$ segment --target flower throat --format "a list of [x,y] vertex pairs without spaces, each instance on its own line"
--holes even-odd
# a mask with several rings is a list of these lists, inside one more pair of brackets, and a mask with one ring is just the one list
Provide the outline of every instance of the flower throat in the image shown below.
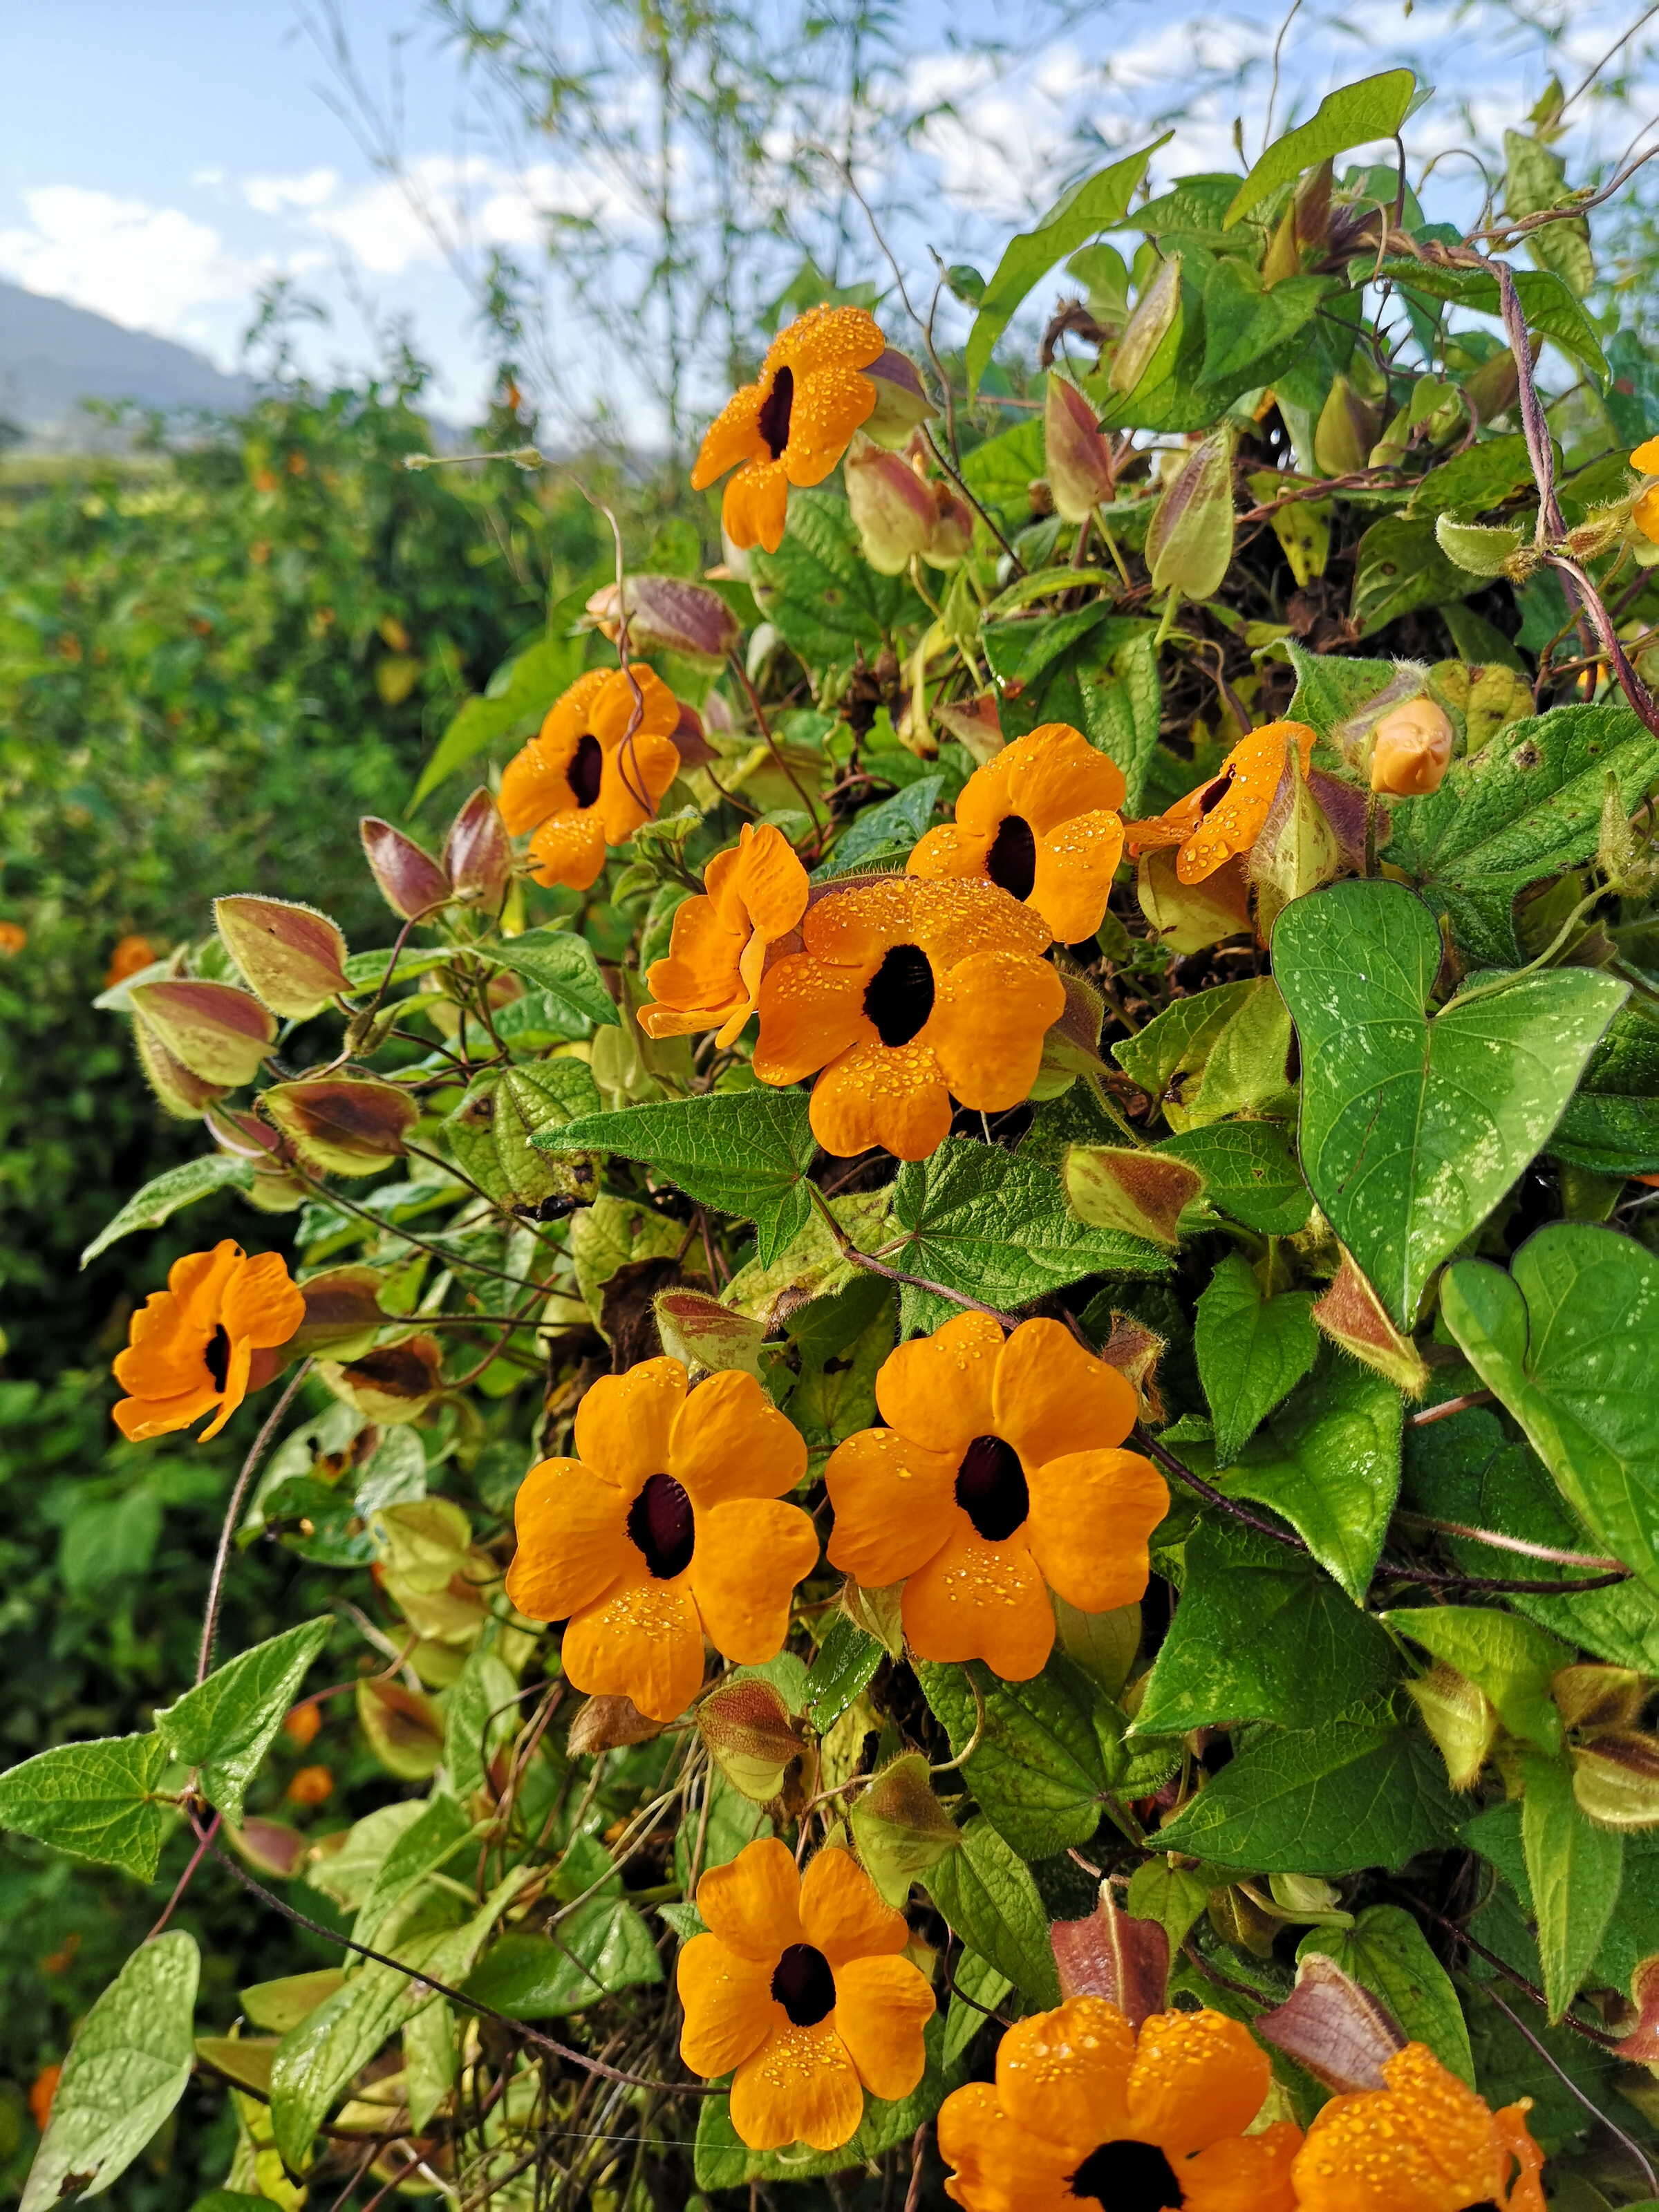
[[599,797],[602,781],[603,752],[598,739],[590,732],[584,732],[578,743],[567,770],[567,778],[579,808],[585,810],[591,807]]
[[1028,820],[1016,814],[1003,817],[986,856],[986,869],[992,883],[1022,902],[1028,898],[1035,884],[1036,854],[1035,834]]
[[1029,1486],[1018,1455],[1003,1439],[993,1435],[981,1435],[971,1441],[963,1456],[955,1483],[955,1498],[983,1540],[993,1542],[1006,1540],[1027,1518],[1030,1509]]
[[1157,2146],[1122,2138],[1097,2146],[1069,2179],[1071,2195],[1084,2200],[1092,2199],[1110,2212],[1176,2212],[1186,2203],[1184,2193],[1167,2156]]
[[226,1388],[231,1351],[231,1340],[223,1323],[216,1325],[204,1349],[204,1358],[215,1389],[222,1393]]
[[676,1479],[663,1472],[648,1477],[628,1511],[627,1534],[644,1557],[652,1577],[659,1580],[671,1580],[689,1567],[695,1547],[695,1518],[689,1494]]
[[787,445],[790,433],[794,380],[792,369],[787,365],[777,369],[768,393],[758,411],[756,425],[773,461],[780,459]]
[[890,946],[866,989],[862,1010],[876,1029],[883,1044],[890,1048],[908,1044],[925,1025],[933,1009],[936,987],[930,962],[919,946],[907,944]]

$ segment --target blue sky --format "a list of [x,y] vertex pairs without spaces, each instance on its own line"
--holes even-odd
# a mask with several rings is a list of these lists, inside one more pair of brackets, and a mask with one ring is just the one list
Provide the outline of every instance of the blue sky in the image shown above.
[[[284,271],[330,309],[331,324],[305,338],[312,365],[368,358],[374,345],[365,319],[404,316],[440,372],[443,404],[464,414],[482,395],[486,368],[467,290],[397,182],[382,175],[324,96],[330,72],[303,21],[307,0],[15,0],[0,20],[0,76],[9,93],[0,156],[0,275],[195,345],[230,367],[259,283]],[[1184,103],[1190,116],[1183,167],[1232,167],[1231,118],[1242,104],[1255,153],[1279,1],[1245,0],[1224,13],[1127,0],[1091,7],[921,0],[897,9],[907,54],[895,97],[955,104],[921,133],[896,184],[917,213],[897,222],[902,252],[925,266],[925,245],[981,255],[1072,172],[1080,131],[1113,145],[1133,143],[1152,117]],[[1443,174],[1476,175],[1455,152],[1519,118],[1554,65],[1571,82],[1641,11],[1593,0],[1537,14],[1545,31],[1521,31],[1493,0],[1373,0],[1344,22],[1327,0],[1308,0],[1285,40],[1281,124],[1337,83],[1404,58],[1422,64],[1439,94],[1410,134],[1415,156],[1451,155]],[[402,37],[403,148],[410,172],[443,223],[465,231],[477,253],[498,242],[535,264],[547,208],[578,209],[627,235],[636,216],[614,177],[586,173],[545,140],[513,149],[486,131],[422,0],[338,0],[367,79],[384,93],[390,40]],[[1650,57],[1659,18],[1629,51],[1638,61],[1624,97],[1582,102],[1572,158],[1617,151],[1659,107],[1659,71]],[[953,47],[951,33],[995,26],[1014,51],[1000,63],[977,63]],[[1219,88],[1237,66],[1247,72],[1244,92]]]

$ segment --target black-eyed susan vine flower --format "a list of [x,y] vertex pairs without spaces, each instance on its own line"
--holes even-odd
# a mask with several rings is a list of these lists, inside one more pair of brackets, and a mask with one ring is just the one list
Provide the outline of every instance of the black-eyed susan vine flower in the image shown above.
[[876,1401],[886,1426],[860,1431],[836,1447],[824,1474],[836,1520],[827,1551],[830,1563],[869,1588],[903,1583],[901,1607],[906,1638],[919,1656],[944,1662],[980,1658],[1005,1680],[1027,1680],[1042,1669],[1055,1637],[1050,1589],[1085,1613],[1101,1613],[1138,1601],[1148,1583],[1147,1537],[1168,1511],[1168,1488],[1150,1461],[1120,1448],[1137,1419],[1137,1395],[1123,1374],[1086,1351],[1059,1322],[1035,1318],[1008,1334],[990,1316],[967,1313],[890,1353],[876,1378]]
[[762,980],[754,1070],[763,1082],[787,1085],[817,1073],[811,1109],[811,1130],[825,1151],[845,1158],[880,1145],[903,1160],[927,1158],[949,1133],[951,1097],[981,1111],[1003,1110],[1025,1100],[1037,1075],[1044,1035],[1065,1009],[1064,985],[1042,956],[1052,939],[1040,916],[988,881],[928,882],[908,876],[883,878],[826,894],[808,908],[800,927],[804,950],[774,961]]
[[1117,2009],[1100,1997],[1082,1995],[1018,2022],[1005,2033],[997,2051],[995,2084],[974,2083],[951,2093],[939,2110],[939,2153],[953,2169],[945,2193],[966,2212],[1068,2212],[1081,2203],[1115,2212],[1296,2212],[1291,2171],[1303,2137],[1295,2124],[1281,2120],[1249,2135],[1271,2087],[1270,2062],[1243,2026],[1210,2009],[1154,2014],[1137,2032]]
[[1291,721],[1276,721],[1249,733],[1229,751],[1217,775],[1188,793],[1160,816],[1125,824],[1126,846],[1132,855],[1159,847],[1177,847],[1176,875],[1183,884],[1204,881],[1231,859],[1249,849],[1262,829],[1292,750],[1305,779],[1316,733],[1308,726]]
[[[1632,510],[1632,520],[1637,530],[1650,542],[1659,544],[1659,483],[1650,483],[1638,496]],[[1645,477],[1659,477],[1659,435],[1643,441],[1629,456],[1631,466]]]
[[848,2142],[862,2119],[865,2094],[885,2101],[903,2098],[915,2088],[926,2068],[922,2033],[935,2008],[933,1994],[921,1971],[903,1954],[909,1934],[902,1915],[884,1903],[871,1880],[848,1850],[832,1846],[819,1851],[800,1875],[786,1844],[769,1838],[748,1844],[732,1862],[703,1874],[695,1899],[709,1932],[693,1937],[680,1954],[677,1982],[684,2014],[680,2051],[690,2070],[710,2078],[732,2071],[730,2117],[738,2137],[754,2149],[771,2149],[798,2142],[827,2151]]
[[657,803],[679,769],[680,754],[672,735],[679,723],[680,706],[671,689],[643,662],[629,667],[589,672],[570,686],[551,707],[538,735],[523,747],[504,770],[498,802],[506,827],[514,836],[533,831],[529,852],[537,881],[585,890],[598,878],[610,847],[624,843],[654,814]]
[[702,1680],[704,1637],[729,1661],[757,1665],[777,1656],[787,1630],[792,1593],[817,1560],[818,1540],[809,1515],[784,1498],[806,1470],[806,1445],[750,1374],[723,1370],[688,1391],[687,1370],[678,1359],[659,1357],[592,1383],[576,1410],[574,1457],[544,1460],[528,1473],[516,1498],[517,1552],[505,1583],[510,1601],[531,1620],[567,1621],[560,1651],[565,1676],[585,1692],[627,1696],[647,1717],[667,1723],[687,1709]]
[[743,827],[738,845],[714,856],[704,871],[704,893],[685,901],[673,915],[669,955],[652,963],[645,980],[655,1002],[639,1010],[639,1024],[653,1038],[715,1030],[720,1048],[732,1043],[754,1011],[767,957],[774,944],[796,930],[810,895],[806,871],[775,825]]
[[1334,2097],[1316,2114],[1293,2168],[1298,2212],[1468,2212],[1468,2208],[1491,2207],[1493,2212],[1546,2212],[1540,2176],[1544,2160],[1526,2124],[1530,2100],[1494,2112],[1421,2044],[1412,2043],[1383,2063],[1385,2088]]
[[872,316],[860,307],[821,305],[799,316],[773,340],[755,382],[738,390],[708,430],[690,477],[693,489],[704,489],[736,466],[722,497],[722,520],[726,534],[738,547],[776,550],[784,533],[789,487],[817,485],[834,471],[856,432],[875,411],[878,394],[864,374],[886,350],[885,339]]
[[1111,759],[1067,724],[1045,724],[1009,744],[969,777],[956,802],[954,823],[929,830],[912,850],[908,872],[931,880],[969,878],[989,881],[1032,908],[1061,944],[1091,938],[1101,925],[1125,838],[1120,811],[1126,793],[1125,778]]
[[129,1441],[138,1441],[187,1428],[206,1413],[214,1414],[198,1440],[216,1436],[251,1390],[268,1382],[281,1363],[276,1355],[298,1330],[306,1313],[303,1294],[291,1280],[283,1256],[272,1251],[249,1257],[230,1239],[205,1252],[189,1255],[173,1264],[166,1291],[152,1293],[131,1319],[129,1346],[113,1360],[114,1377],[127,1394],[113,1408],[113,1419]]

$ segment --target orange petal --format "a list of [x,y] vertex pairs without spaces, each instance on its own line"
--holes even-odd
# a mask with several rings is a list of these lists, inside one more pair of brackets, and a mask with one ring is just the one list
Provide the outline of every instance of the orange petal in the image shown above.
[[895,1956],[860,1956],[835,1968],[836,2002],[833,2020],[836,2032],[849,2054],[866,2089],[884,2100],[904,2098],[918,2086],[927,2066],[923,2032],[936,2007],[933,1996],[922,1973],[909,1960]]
[[1292,2169],[1303,2140],[1301,2129],[1290,2121],[1273,2122],[1258,2135],[1230,2138],[1216,2143],[1182,2166],[1179,2177],[1184,2197],[1183,2212],[1298,2212]]
[[927,831],[913,848],[907,862],[907,873],[930,881],[963,878],[988,880],[986,869],[990,839],[969,831],[958,823],[943,824]]
[[955,2169],[955,2179],[946,2184],[946,2193],[967,2212],[1062,2212],[1079,2160],[1072,2151],[1052,2145],[1014,2123],[1004,2111],[995,2090],[987,2084],[975,2083],[952,2093],[941,2106],[938,2121],[938,2143],[941,2157]]
[[1516,2104],[1503,2107],[1493,2115],[1493,2128],[1500,2147],[1514,2161],[1517,2170],[1509,2186],[1505,2212],[1547,2212],[1541,2185],[1538,2178],[1544,2163],[1543,2153],[1531,2135],[1527,2118],[1532,2100],[1527,2097]]
[[624,844],[654,813],[657,803],[679,771],[679,751],[668,738],[647,732],[638,732],[605,751],[599,797],[593,809],[609,844]]
[[688,1576],[707,1638],[725,1658],[740,1664],[758,1665],[776,1656],[787,1638],[793,1589],[817,1565],[819,1548],[815,1524],[803,1510],[781,1500],[748,1496],[696,1511],[696,1547]]
[[590,732],[591,708],[612,672],[602,668],[587,671],[568,687],[548,711],[538,733],[541,741],[558,761],[566,761],[574,750],[582,735]]
[[930,1334],[900,1346],[884,1361],[874,1386],[878,1407],[889,1426],[927,1451],[949,1455],[951,1481],[962,1454],[975,1437],[994,1432],[994,1396],[996,1366],[1004,1348],[1005,1331],[990,1316],[964,1312]]
[[834,1156],[848,1158],[878,1145],[902,1161],[927,1158],[950,1133],[951,1098],[937,1055],[919,1039],[909,1044],[891,1048],[878,1042],[855,1044],[826,1067],[815,1086],[810,1109],[810,1125],[821,1146]]
[[841,1990],[840,1972],[848,1960],[900,1954],[909,1939],[903,1916],[883,1902],[870,1877],[848,1850],[833,1845],[818,1852],[807,1867],[800,1883],[799,1913],[806,1941],[821,1950],[836,1972],[837,1991]]
[[775,939],[797,928],[805,910],[810,889],[805,868],[777,826],[765,823],[759,826],[744,825],[735,853],[720,857],[732,862],[726,880],[753,927],[768,939]]
[[1048,1592],[1031,1553],[1022,1540],[988,1543],[977,1536],[963,1514],[957,1532],[943,1550],[906,1581],[901,1612],[906,1635],[919,1656],[945,1662],[981,1658],[1001,1679],[1027,1680],[1041,1671],[1054,1645],[1054,1619]]
[[579,1405],[574,1425],[577,1456],[618,1486],[629,1500],[651,1474],[667,1470],[674,1425],[686,1398],[686,1370],[679,1360],[659,1358],[637,1364],[623,1375],[604,1377],[592,1384]]
[[575,1459],[556,1458],[541,1462],[528,1471],[514,1503],[518,1547],[506,1579],[510,1601],[530,1619],[544,1621],[565,1619],[611,1589],[630,1566],[625,1527],[628,1497],[617,1483]]
[[305,1320],[305,1303],[301,1291],[291,1281],[283,1255],[269,1251],[248,1259],[232,1274],[225,1288],[220,1320],[232,1339],[245,1338],[251,1347],[274,1348],[286,1344]]
[[606,751],[620,744],[628,734],[668,736],[678,724],[679,704],[670,686],[643,660],[610,670],[592,698],[588,727]]
[[859,969],[867,980],[892,945],[914,940],[917,927],[915,884],[902,878],[890,877],[850,889],[829,890],[809,906],[802,924],[802,934],[808,952],[836,967]]
[[781,460],[790,483],[805,488],[822,483],[839,463],[854,434],[875,410],[877,394],[872,382],[851,366],[837,365],[797,375],[791,410],[789,434]]
[[957,820],[969,830],[993,837],[1004,817],[1016,815],[1025,820],[1040,840],[1074,817],[1101,810],[1116,811],[1124,804],[1126,781],[1114,762],[1071,725],[1045,724],[1011,743],[971,775],[957,801]]
[[605,866],[607,849],[604,829],[593,809],[557,812],[541,823],[531,842],[529,853],[535,880],[549,887],[559,885],[580,890],[590,889]]
[[666,1723],[680,1717],[696,1696],[703,1674],[703,1644],[700,1621],[684,1576],[670,1583],[647,1578],[582,1609],[572,1618],[562,1636],[562,1659],[566,1675],[574,1686],[590,1694],[626,1695],[648,1717]]
[[1629,455],[1630,465],[1643,474],[1659,473],[1659,436],[1645,440]]
[[1127,2133],[1127,2086],[1134,2056],[1135,2039],[1128,2022],[1115,2008],[1097,1996],[1081,1996],[1017,2023],[1004,2034],[996,2057],[997,2094],[1004,2110],[1017,2124],[1080,2160],[1099,2144]]
[[1250,848],[1266,820],[1292,744],[1297,749],[1301,773],[1305,778],[1316,733],[1307,725],[1278,720],[1249,734],[1227,755],[1218,782],[1225,781],[1224,794],[1203,815],[1182,848],[1177,862],[1177,878],[1185,884],[1204,881],[1234,854]]
[[[736,1010],[725,1006],[678,1009],[656,1004],[638,1009],[635,1017],[642,1031],[653,1039],[691,1035],[722,1027],[736,1011],[745,1019],[751,1010],[744,1001]],[[716,1042],[725,1043],[732,1040],[722,1037]]]
[[692,1389],[675,1415],[663,1466],[683,1483],[700,1510],[730,1499],[777,1499],[793,1488],[806,1473],[806,1444],[791,1422],[774,1405],[754,1375],[728,1369],[712,1375]]
[[828,2019],[813,2027],[785,2027],[738,2069],[730,2094],[730,2116],[735,2133],[752,2149],[775,2149],[799,2140],[819,2150],[831,2150],[848,2142],[858,2128],[863,2113],[863,2096],[857,2072]]
[[777,335],[766,358],[769,370],[787,364],[798,379],[839,364],[864,368],[875,362],[885,349],[886,340],[869,311],[857,306],[831,306],[824,302],[805,312]]
[[208,1252],[185,1255],[170,1267],[167,1288],[192,1320],[209,1328],[218,1321],[224,1290],[244,1257],[240,1247],[232,1240],[224,1239]]
[[245,1337],[232,1336],[226,1364],[225,1378],[219,1393],[219,1406],[214,1419],[200,1431],[198,1441],[206,1442],[217,1436],[245,1399],[249,1385],[252,1348]]
[[1051,933],[1036,912],[990,882],[969,879],[931,882],[908,877],[892,879],[896,890],[908,893],[908,911],[904,921],[904,936],[927,951],[938,975],[950,971],[963,960],[985,952],[1016,953],[1036,960],[1051,943]]
[[530,833],[555,813],[574,811],[579,802],[565,773],[574,744],[559,745],[539,738],[530,740],[503,769],[497,801],[507,830],[514,836]]
[[763,459],[768,452],[758,431],[758,417],[766,387],[758,382],[738,388],[706,433],[690,477],[693,489],[703,490],[739,462]]
[[1170,1510],[1167,1486],[1153,1464],[1138,1454],[1107,1449],[1069,1455],[1047,1462],[1028,1477],[1031,1506],[1024,1534],[1048,1585],[1070,1604],[1086,1613],[1102,1613],[1135,1602],[1145,1594],[1149,1575],[1147,1538]]
[[204,1353],[214,1325],[210,1320],[192,1318],[188,1308],[169,1291],[151,1292],[143,1306],[133,1315],[130,1326],[130,1342],[114,1359],[112,1368],[118,1383],[136,1396],[155,1399],[172,1398],[210,1382]]
[[724,531],[735,545],[745,550],[758,544],[769,552],[775,552],[782,540],[787,518],[788,479],[782,463],[758,458],[750,459],[727,483],[721,504]]
[[128,1441],[138,1442],[188,1427],[219,1402],[219,1395],[210,1379],[204,1378],[198,1385],[171,1396],[154,1398],[134,1396],[118,1401],[112,1409],[112,1418]]
[[1117,814],[1102,811],[1076,816],[1037,841],[1035,872],[1030,902],[1060,943],[1070,945],[1094,936],[1104,916],[1115,873],[1123,852],[1124,826]]
[[1024,1102],[1037,1077],[1046,1031],[1065,1010],[1065,988],[1053,966],[1024,954],[991,950],[960,961],[938,984],[933,1011],[910,1050],[932,1048],[951,1092],[966,1105],[987,1110],[1002,1110]]
[[1632,512],[1632,519],[1637,529],[1650,542],[1659,542],[1659,487],[1645,491],[1636,501]]
[[876,1033],[862,1008],[869,975],[804,953],[789,955],[775,962],[765,973],[759,994],[760,1032],[754,1055],[755,1073],[770,1085],[788,1085],[816,1072],[861,1041],[873,1039]]
[[744,1957],[766,1965],[769,1974],[784,1949],[804,1940],[799,1910],[800,1881],[793,1855],[777,1838],[763,1838],[748,1844],[731,1862],[704,1872],[696,1888],[696,1903],[707,1925],[722,1942]]
[[745,1958],[710,1933],[693,1936],[680,1950],[676,1984],[684,2017],[680,2042],[681,2057],[690,2071],[711,2079],[726,2074],[757,2051],[781,2019],[787,2018],[769,1994],[773,1965]]
[[1139,1409],[1134,1388],[1121,1372],[1087,1351],[1061,1323],[1047,1318],[1024,1322],[1012,1332],[998,1360],[994,1389],[994,1431],[1014,1447],[1029,1471],[1042,1468],[1049,1459],[1119,1444],[1133,1426]]
[[1128,2085],[1129,2134],[1157,2144],[1173,2158],[1201,2150],[1227,2136],[1240,2135],[1258,2113],[1271,2086],[1271,2069],[1266,2053],[1241,2023],[1207,2009],[1192,2013],[1165,2013],[1152,2016],[1141,2027]]
[[959,1455],[927,1451],[891,1426],[860,1431],[835,1449],[824,1468],[824,1480],[836,1519],[826,1552],[830,1564],[868,1588],[880,1588],[905,1578],[942,1547],[955,1522],[954,1486]]

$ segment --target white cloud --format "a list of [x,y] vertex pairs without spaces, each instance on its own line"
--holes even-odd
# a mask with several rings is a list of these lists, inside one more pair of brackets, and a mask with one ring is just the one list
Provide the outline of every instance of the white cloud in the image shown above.
[[290,210],[317,208],[331,198],[339,183],[338,173],[331,167],[319,167],[297,175],[252,175],[240,179],[240,191],[248,205],[259,214],[274,215]]
[[394,276],[416,264],[441,262],[447,243],[458,247],[527,246],[541,242],[550,216],[561,215],[609,222],[619,232],[636,223],[639,211],[623,187],[589,168],[542,161],[517,169],[487,156],[429,155],[410,161],[401,176],[364,185],[334,206],[319,208],[309,220],[375,275]]
[[179,210],[78,186],[61,185],[36,187],[22,194],[28,225],[0,229],[0,268],[28,289],[95,310],[130,326],[173,335],[185,329],[190,312],[207,303],[246,298],[263,272],[259,265],[228,252],[218,231]]
[[211,188],[220,186],[224,183],[226,173],[222,167],[210,167],[197,169],[191,173],[189,182],[194,188]]

